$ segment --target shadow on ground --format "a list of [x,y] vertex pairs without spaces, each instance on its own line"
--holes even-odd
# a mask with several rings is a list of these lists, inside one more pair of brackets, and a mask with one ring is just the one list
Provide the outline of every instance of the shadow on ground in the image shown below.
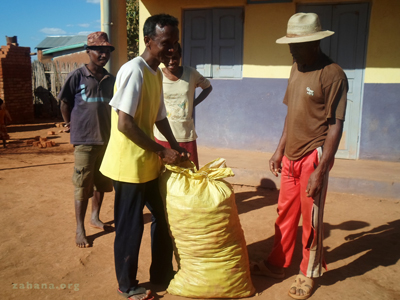
[[344,243],[338,247],[327,252],[327,264],[339,261],[364,252],[365,253],[348,264],[330,271],[325,274],[320,280],[320,285],[331,285],[348,278],[362,275],[380,266],[386,267],[397,263],[400,257],[400,220],[395,220],[369,230],[346,236]]
[[38,131],[38,130],[54,128],[54,124],[59,122],[63,122],[63,120],[59,118],[55,118],[57,119],[42,120],[38,119],[34,120],[35,124],[14,125],[11,125],[7,126],[7,132],[10,133],[33,131]]
[[89,244],[90,247],[93,247],[94,241],[96,239],[105,235],[115,232],[115,227],[112,226],[113,223],[114,225],[114,220],[111,221],[105,222],[104,221],[105,226],[105,230],[102,231],[95,234],[94,234],[87,236],[87,240]]
[[271,186],[271,182],[275,187],[275,185],[270,179],[262,178],[260,186],[256,187],[256,191],[244,192],[236,192],[235,195],[236,204],[238,209],[238,213],[241,214],[276,204],[278,200],[279,192],[276,188],[263,188],[268,180],[268,186]]
[[[395,220],[374,228],[370,230],[348,235],[341,245],[331,250],[327,246],[325,249],[326,254],[325,256],[328,265],[341,260],[345,260],[358,254],[365,253],[344,266],[326,272],[318,281],[316,289],[320,286],[331,285],[349,278],[362,275],[380,266],[386,267],[396,264],[400,257],[400,220]],[[250,260],[257,261],[267,256],[273,245],[274,235],[264,240],[248,245],[248,249]],[[330,236],[332,230],[356,231],[369,226],[369,223],[354,220],[335,225],[324,223],[324,228],[325,238]],[[286,278],[297,274],[301,259],[301,225],[297,233],[296,245],[292,262],[289,268],[286,269]],[[282,281],[259,276],[252,276],[254,285],[258,293],[264,291],[275,284]]]

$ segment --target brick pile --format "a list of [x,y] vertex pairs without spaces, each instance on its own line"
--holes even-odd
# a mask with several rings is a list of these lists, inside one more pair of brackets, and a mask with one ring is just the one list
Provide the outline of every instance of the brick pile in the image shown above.
[[32,121],[34,117],[32,89],[32,77],[31,68],[30,47],[20,47],[13,45],[8,45],[6,46],[1,46],[0,57],[0,97],[5,101],[7,108],[11,115],[14,124],[21,124]]
[[49,141],[48,142],[47,137],[36,136],[34,139],[27,140],[26,143],[27,145],[31,145],[35,147],[43,148],[47,148],[52,147],[58,145],[53,141]]
[[[36,147],[43,148],[47,148],[52,147],[57,145],[57,143],[53,141],[49,141],[47,137],[36,136],[32,139],[26,140],[25,143],[26,145],[30,145]],[[63,127],[65,123],[63,122],[59,123],[56,123],[55,126],[59,128],[61,128]],[[50,136],[55,135],[55,131],[50,130],[47,132],[47,136]],[[62,130],[58,131],[60,132],[60,133],[65,131]]]

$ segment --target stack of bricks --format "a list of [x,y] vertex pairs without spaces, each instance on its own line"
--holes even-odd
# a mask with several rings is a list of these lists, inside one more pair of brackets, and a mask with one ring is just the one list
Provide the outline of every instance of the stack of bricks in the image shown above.
[[5,102],[8,110],[13,120],[13,124],[21,124],[32,121],[34,117],[32,89],[32,77],[31,68],[30,47],[19,47],[11,44],[6,46],[1,46],[0,57],[0,96]]
[[[49,141],[48,142],[47,137],[36,136],[34,139],[27,140],[25,141],[26,145],[30,145],[36,147],[43,148],[47,148],[52,147],[58,145],[53,141]],[[54,132],[51,131],[47,133],[50,135],[54,135]]]

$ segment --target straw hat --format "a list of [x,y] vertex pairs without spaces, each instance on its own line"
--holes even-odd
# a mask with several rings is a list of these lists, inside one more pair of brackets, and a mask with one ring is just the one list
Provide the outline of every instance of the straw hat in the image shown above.
[[334,34],[334,31],[322,31],[320,21],[317,14],[313,13],[296,13],[289,19],[287,27],[287,34],[283,37],[276,40],[276,43],[281,44],[299,43],[308,42],[319,40]]
[[109,42],[107,33],[99,31],[98,32],[94,32],[88,35],[87,39],[87,43],[86,47],[102,47],[100,46],[111,47],[112,49],[112,51],[116,48],[111,44]]

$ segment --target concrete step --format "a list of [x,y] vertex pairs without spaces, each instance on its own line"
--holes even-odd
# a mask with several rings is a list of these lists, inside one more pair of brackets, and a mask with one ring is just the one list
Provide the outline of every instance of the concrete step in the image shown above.
[[[359,194],[385,198],[400,199],[400,162],[390,162],[366,160],[354,160],[336,159],[333,167],[330,173],[329,186],[328,191],[355,194]],[[226,180],[232,183],[253,186],[259,186],[267,188],[279,188],[280,184],[280,177],[276,177],[269,171],[268,162],[273,153],[230,149],[214,148],[199,146],[198,151],[201,166],[217,158],[224,158],[227,164],[234,172],[235,176]]]

